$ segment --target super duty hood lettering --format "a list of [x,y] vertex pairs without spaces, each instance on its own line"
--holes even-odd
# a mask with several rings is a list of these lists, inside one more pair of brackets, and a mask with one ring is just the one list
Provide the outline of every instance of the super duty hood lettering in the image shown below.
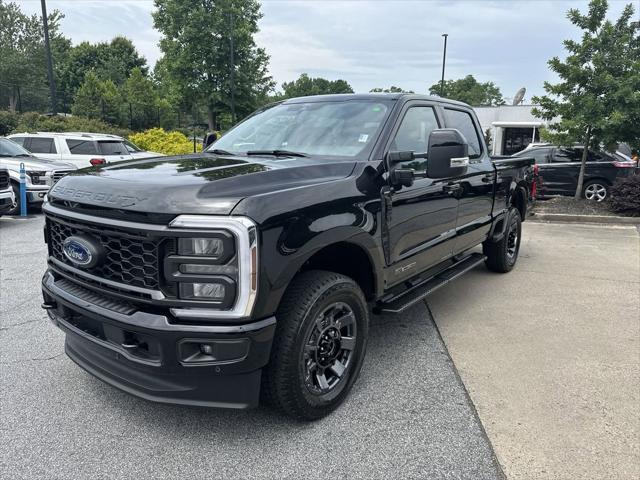
[[64,200],[79,200],[77,201],[87,200],[93,203],[99,203],[107,205],[123,207],[129,207],[145,201],[149,197],[144,197],[132,195],[119,195],[85,190],[67,187],[61,185],[57,185],[51,190],[54,196]]

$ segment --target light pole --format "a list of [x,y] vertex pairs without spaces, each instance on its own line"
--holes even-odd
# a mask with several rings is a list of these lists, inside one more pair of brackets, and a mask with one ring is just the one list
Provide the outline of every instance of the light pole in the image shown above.
[[46,0],[41,0],[42,15],[44,35],[45,51],[47,58],[48,77],[50,89],[52,114],[57,114],[57,109],[56,92],[55,81],[53,73],[53,64],[50,46],[49,36],[48,21],[46,6]]
[[445,70],[446,56],[447,42],[448,34],[445,33],[441,35],[444,37],[443,63],[442,61],[442,74],[441,81],[440,96],[443,97],[444,95],[444,82]]

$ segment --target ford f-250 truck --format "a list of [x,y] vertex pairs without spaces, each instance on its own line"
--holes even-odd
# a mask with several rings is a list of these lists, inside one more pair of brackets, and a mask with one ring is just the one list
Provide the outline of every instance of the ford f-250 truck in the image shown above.
[[220,138],[203,153],[138,161],[91,169],[65,176],[52,189],[45,207],[49,265],[43,279],[44,307],[53,322],[66,332],[66,352],[79,366],[113,386],[149,400],[192,405],[243,408],[256,406],[261,399],[295,418],[316,420],[341,404],[358,376],[366,350],[370,312],[401,312],[438,288],[485,261],[490,270],[507,273],[516,263],[532,183],[532,159],[491,160],[475,112],[465,104],[433,97],[402,94],[321,96],[292,99],[261,109]]

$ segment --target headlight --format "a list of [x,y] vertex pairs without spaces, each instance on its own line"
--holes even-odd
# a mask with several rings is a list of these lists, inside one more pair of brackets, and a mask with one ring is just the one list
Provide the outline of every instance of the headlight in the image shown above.
[[27,174],[30,178],[31,179],[31,183],[35,185],[45,184],[46,182],[44,176],[45,178],[46,172],[44,171],[28,171]]
[[224,247],[223,240],[219,238],[179,238],[178,254],[183,255],[190,255],[205,256],[214,258],[218,258],[222,256],[224,252]]
[[164,264],[164,271],[166,280],[177,287],[177,294],[180,300],[192,303],[186,308],[174,308],[170,310],[175,317],[203,320],[245,318],[251,315],[257,292],[258,253],[257,248],[257,228],[250,219],[243,217],[230,217],[199,215],[181,215],[171,222],[170,228],[176,230],[177,242],[176,254],[166,256]]

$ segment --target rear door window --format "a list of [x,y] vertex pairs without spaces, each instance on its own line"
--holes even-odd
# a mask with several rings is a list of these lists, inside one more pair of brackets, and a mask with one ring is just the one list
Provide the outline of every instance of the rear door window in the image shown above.
[[481,143],[474,122],[469,112],[445,108],[444,110],[447,127],[458,129],[463,135],[467,141],[469,146],[469,158],[478,158],[482,152]]
[[80,155],[94,155],[98,153],[96,145],[93,140],[72,140],[68,139],[70,140],[66,140],[67,145],[71,154]]
[[122,141],[98,141],[98,147],[101,154],[106,156],[111,155],[128,155],[129,151]]
[[44,153],[42,154],[51,153],[57,153],[53,138],[41,137],[31,137],[30,140],[28,150],[34,153]]

